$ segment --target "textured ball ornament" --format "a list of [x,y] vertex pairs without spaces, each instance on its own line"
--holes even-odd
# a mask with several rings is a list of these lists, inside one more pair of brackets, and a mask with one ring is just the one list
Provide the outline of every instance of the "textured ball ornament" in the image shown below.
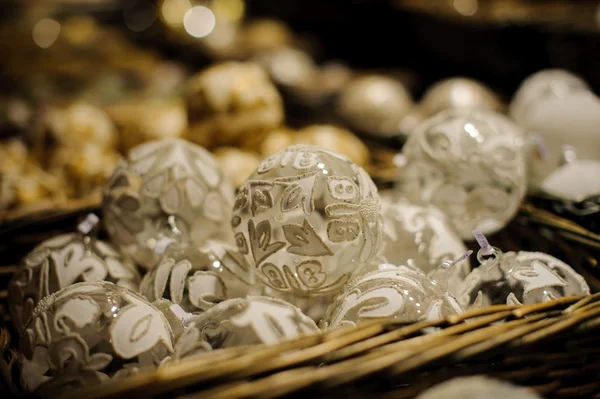
[[337,113],[355,129],[379,137],[387,137],[400,134],[400,128],[402,120],[410,111],[414,104],[409,93],[402,83],[395,79],[381,75],[367,75],[352,79],[340,93],[336,107]]
[[136,268],[130,261],[120,255],[110,243],[81,234],[72,233],[57,236],[43,242],[32,250],[23,260],[13,276],[9,285],[9,306],[13,323],[18,332],[22,332],[36,305],[45,297],[73,284],[88,281],[108,281],[127,288],[137,291],[140,277]]
[[398,322],[414,322],[420,320],[436,320],[463,312],[458,302],[439,285],[424,274],[407,267],[400,266],[385,268],[367,274],[351,282],[329,307],[320,325],[321,328],[332,328],[348,325],[355,326],[360,323],[371,320],[392,320]]
[[[419,269],[426,274],[437,269],[439,265],[446,261],[451,261],[462,256],[467,250],[463,242],[453,228],[449,225],[447,217],[438,209],[433,206],[424,207],[412,205],[406,201],[393,202],[383,199],[382,204],[384,222],[383,226],[381,247],[379,253],[389,263],[397,265],[408,265]],[[452,267],[448,272],[448,287],[454,287],[464,280],[470,270],[469,262],[465,261]]]
[[481,264],[470,273],[464,281],[459,291],[458,298],[460,303],[466,308],[476,308],[490,305],[503,304],[515,305],[540,303],[567,296],[589,294],[590,291],[585,279],[564,262],[546,253],[525,251],[504,253],[496,248],[492,248],[492,254],[486,255],[480,250],[477,257]]
[[526,187],[526,172],[522,131],[507,119],[490,111],[471,111],[447,110],[421,123],[409,138],[403,150],[406,163],[401,172],[398,190],[414,204],[433,204],[448,215],[451,224],[463,239],[471,239],[472,230],[478,229],[487,234],[500,230],[515,214],[524,196]]
[[194,312],[203,311],[228,298],[244,297],[252,293],[257,294],[261,291],[256,286],[256,277],[254,271],[248,266],[236,247],[218,241],[210,240],[204,245],[199,247],[177,248],[166,252],[165,256],[157,266],[145,275],[140,286],[140,292],[151,302],[163,298],[168,299],[173,303],[180,305],[182,309],[188,312]]
[[319,331],[314,321],[307,317],[296,307],[282,300],[261,296],[250,296],[243,299],[232,299],[222,302],[201,315],[194,317],[188,325],[188,329],[195,328],[200,331],[202,339],[210,344],[214,349],[256,344],[272,345],[284,339],[293,339],[305,334],[314,333]]
[[173,335],[170,325],[161,311],[134,292],[107,282],[92,282],[73,285],[47,297],[39,303],[20,339],[20,359],[22,384],[26,391],[51,396],[73,389],[95,385],[107,380],[127,378],[143,369],[152,369],[173,352]]
[[249,63],[225,62],[208,68],[191,79],[186,95],[186,102],[190,127],[189,136],[190,140],[207,147],[216,144],[235,144],[244,135],[272,129],[280,125],[284,119],[283,102],[277,90],[266,74],[257,64]]
[[255,268],[264,283],[275,290],[290,293],[298,297],[308,297],[334,294],[346,283],[357,269],[368,262],[378,249],[382,220],[380,212],[380,201],[375,185],[364,170],[344,156],[318,147],[298,145],[286,149],[265,159],[237,194],[231,221],[235,234],[236,244],[250,265]]
[[173,238],[183,245],[193,244],[199,245],[210,238],[232,240],[231,234],[225,222],[230,219],[233,200],[233,189],[229,182],[225,180],[212,155],[202,148],[180,139],[166,139],[146,143],[132,150],[125,161],[120,163],[105,187],[103,206],[106,228],[113,241],[120,244],[123,251],[143,267],[150,268],[160,260],[154,249],[157,241],[165,237]]

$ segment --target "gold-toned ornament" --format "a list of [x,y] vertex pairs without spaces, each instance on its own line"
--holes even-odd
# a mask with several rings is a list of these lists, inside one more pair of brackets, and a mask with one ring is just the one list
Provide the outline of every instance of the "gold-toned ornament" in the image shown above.
[[347,156],[354,162],[362,166],[368,164],[369,160],[369,151],[367,147],[361,140],[348,130],[334,125],[310,125],[299,130],[293,137],[294,144],[306,144],[319,146],[326,149],[338,152]]
[[233,147],[221,147],[214,151],[214,154],[219,165],[226,178],[236,187],[240,187],[244,182],[254,171],[259,165],[262,158],[255,153]]
[[273,129],[282,123],[284,116],[282,99],[276,89],[262,69],[253,63],[226,62],[209,67],[191,79],[186,95],[186,102],[190,126],[189,139],[207,148],[219,144],[234,144],[244,135],[259,131]]

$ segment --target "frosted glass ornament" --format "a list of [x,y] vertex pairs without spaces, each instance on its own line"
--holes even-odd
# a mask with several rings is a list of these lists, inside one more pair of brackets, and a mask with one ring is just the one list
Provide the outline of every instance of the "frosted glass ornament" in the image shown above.
[[544,191],[556,197],[564,200],[580,202],[585,200],[591,197],[600,195],[600,161],[590,160],[575,160],[557,169],[544,180],[541,186]]
[[181,248],[176,246],[171,250],[167,249],[165,256],[157,266],[145,275],[140,286],[140,292],[151,302],[162,298],[169,299],[172,303],[180,305],[186,312],[194,312],[203,311],[228,298],[244,297],[251,294],[258,294],[261,290],[256,285],[256,278],[254,270],[249,267],[235,246],[210,239],[204,246]]
[[195,317],[188,323],[187,328],[198,328],[202,339],[210,344],[214,349],[221,348],[227,348],[244,345],[259,344],[272,345],[284,339],[294,339],[306,334],[314,333],[319,331],[314,321],[303,314],[300,309],[282,300],[261,296],[250,296],[243,299],[231,299],[223,302],[213,307],[209,310]]
[[334,152],[313,146],[295,145],[265,159],[256,171],[241,188],[236,197],[231,224],[234,228],[236,244],[250,265],[255,268],[263,282],[272,289],[292,294],[297,297],[325,296],[338,292],[358,268],[367,263],[377,251],[381,226],[380,202],[375,185],[364,170],[344,156]]
[[524,196],[526,187],[523,131],[504,117],[490,111],[472,111],[448,110],[428,119],[418,126],[408,140],[402,151],[406,165],[402,168],[398,189],[411,203],[435,205],[447,215],[451,224],[463,240],[471,239],[471,230],[478,229],[486,233],[493,233],[504,227],[514,216]]
[[585,279],[564,262],[546,253],[525,251],[504,253],[497,248],[492,247],[491,254],[485,255],[483,250],[478,251],[477,258],[481,264],[470,273],[464,281],[459,291],[458,300],[466,308],[476,308],[499,304],[519,305],[540,303],[567,296],[589,294],[590,291]]
[[371,320],[389,320],[410,323],[420,320],[437,320],[455,314],[461,313],[462,309],[454,297],[445,291],[443,287],[422,273],[402,266],[384,268],[367,274],[352,281],[329,307],[320,325],[321,328],[332,328],[348,325],[355,326],[360,323]]
[[154,250],[157,241],[165,237],[175,238],[182,245],[200,244],[212,238],[232,241],[231,233],[226,226],[226,221],[230,219],[233,196],[233,189],[229,182],[225,180],[212,155],[200,147],[181,139],[165,139],[142,144],[131,151],[126,160],[119,164],[105,187],[103,206],[105,226],[113,241],[121,246],[122,250],[143,267],[152,268],[160,259]]
[[20,339],[20,360],[22,385],[27,392],[34,392],[47,396],[53,396],[66,391],[98,384],[109,379],[124,379],[144,369],[152,369],[160,365],[161,361],[173,352],[173,335],[170,325],[162,312],[139,295],[125,288],[106,282],[90,282],[75,284],[44,298],[38,305]]
[[22,332],[36,305],[45,297],[73,284],[88,281],[108,281],[127,288],[137,291],[140,279],[139,274],[134,264],[117,252],[115,248],[109,243],[81,233],[73,233],[59,235],[49,239],[36,246],[21,262],[14,274],[9,285],[9,307],[13,323],[18,332]]
[[[438,209],[430,205],[425,207],[412,205],[405,200],[394,201],[382,200],[383,219],[382,242],[380,248],[380,253],[387,263],[398,265],[407,265],[419,269],[426,274],[436,269],[441,263],[459,258],[468,250],[459,236],[449,224],[446,216]],[[449,286],[454,287],[464,279],[470,270],[470,262],[464,261],[449,270],[448,282]]]

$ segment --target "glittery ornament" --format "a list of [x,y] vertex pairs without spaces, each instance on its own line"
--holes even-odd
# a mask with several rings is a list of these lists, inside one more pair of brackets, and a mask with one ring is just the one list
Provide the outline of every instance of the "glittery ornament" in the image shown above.
[[450,223],[463,239],[471,239],[471,230],[478,229],[486,233],[498,231],[514,216],[525,194],[526,178],[522,131],[507,119],[490,111],[471,111],[449,110],[424,121],[409,138],[403,150],[405,165],[402,169],[398,188],[413,204],[433,204],[448,215]]
[[[431,205],[424,207],[412,205],[404,200],[393,202],[383,199],[382,204],[384,222],[380,253],[388,263],[399,265],[408,265],[418,268],[426,274],[436,269],[441,263],[458,258],[468,250],[463,242],[448,222],[447,217],[438,209]],[[463,280],[471,269],[468,261],[454,267],[450,271],[448,284],[453,287]]]
[[478,252],[477,257],[481,265],[473,270],[467,277],[460,288],[458,296],[459,302],[466,308],[475,308],[499,304],[509,304],[514,305],[539,303],[567,296],[589,294],[589,288],[584,278],[573,270],[570,266],[558,259],[545,253],[521,251],[504,253],[497,248],[491,247],[486,250],[482,249]]
[[298,297],[329,295],[338,292],[357,269],[368,262],[378,249],[381,225],[380,202],[376,187],[365,171],[344,156],[318,147],[298,145],[290,147],[265,159],[256,171],[240,189],[236,198],[231,223],[234,229],[236,244],[251,266],[257,270],[264,283],[275,290],[290,293]]
[[105,187],[103,207],[106,227],[114,242],[119,243],[124,252],[142,266],[149,268],[155,265],[160,259],[153,249],[157,241],[164,237],[176,238],[183,245],[198,245],[211,238],[232,240],[231,234],[225,222],[230,219],[231,205],[233,201],[233,188],[224,178],[211,154],[202,148],[180,139],[165,139],[147,143],[137,147],[130,152],[126,160],[120,163]]
[[186,95],[186,102],[190,127],[189,136],[190,140],[205,146],[211,146],[215,144],[235,144],[244,135],[275,128],[281,124],[284,117],[282,100],[277,90],[266,74],[259,66],[252,63],[227,62],[211,66],[191,79]]
[[207,342],[215,349],[233,347],[243,345],[260,344],[271,345],[285,339],[293,339],[305,334],[313,333],[319,331],[315,323],[301,312],[298,308],[282,300],[261,296],[250,296],[243,299],[230,299],[215,306],[206,312],[194,317],[187,325],[187,329],[194,328],[199,329],[201,338]]
[[170,325],[162,312],[136,293],[108,282],[90,282],[75,284],[44,298],[38,305],[20,339],[20,359],[22,384],[26,391],[51,396],[73,389],[95,385],[110,379],[124,379],[144,369],[152,369],[173,352],[173,335]]
[[32,250],[23,260],[13,276],[9,285],[9,305],[13,323],[18,331],[22,331],[38,302],[43,298],[73,284],[88,281],[108,281],[137,291],[140,277],[134,265],[128,260],[120,255],[110,243],[79,233],[57,235],[43,242]]
[[421,320],[437,320],[447,316],[462,312],[462,308],[454,298],[444,290],[442,286],[430,279],[424,274],[413,269],[401,266],[384,268],[367,274],[352,281],[334,301],[327,311],[320,325],[322,329],[348,325],[354,326],[361,322],[372,320],[390,320],[409,323]]
[[474,376],[472,377],[459,377],[435,386],[420,394],[416,399],[504,399],[508,398],[513,399],[544,399],[533,391],[525,388],[520,387],[484,376]]
[[379,137],[387,137],[400,134],[401,130],[400,126],[403,119],[409,112],[413,106],[413,102],[407,90],[401,82],[393,78],[381,75],[366,75],[354,79],[347,84],[340,93],[337,104],[337,113],[355,129]]
[[150,302],[162,298],[169,299],[172,303],[180,305],[186,312],[194,312],[206,310],[218,303],[229,298],[243,297],[252,293],[259,294],[259,289],[255,287],[256,277],[253,270],[248,266],[236,247],[219,241],[209,240],[205,245],[196,247],[179,248],[175,245],[173,250],[167,249],[165,256],[157,266],[145,275],[140,286],[140,291]]

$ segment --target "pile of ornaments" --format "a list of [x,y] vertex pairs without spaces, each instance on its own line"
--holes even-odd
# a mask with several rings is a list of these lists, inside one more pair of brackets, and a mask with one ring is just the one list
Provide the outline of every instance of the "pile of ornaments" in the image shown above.
[[[23,261],[10,284],[10,310],[20,337],[21,382],[26,391],[47,395],[125,377],[217,349],[252,344],[269,344],[311,333],[370,320],[390,320],[402,323],[438,319],[490,304],[531,304],[564,296],[590,293],[586,282],[571,267],[550,255],[533,252],[505,252],[489,245],[484,236],[502,229],[515,213],[525,193],[527,144],[521,128],[494,111],[453,109],[426,119],[412,132],[403,150],[402,180],[395,190],[380,194],[368,174],[346,156],[316,146],[294,145],[264,159],[236,193],[224,176],[212,155],[200,146],[174,137],[136,146],[116,168],[104,189],[103,220],[110,241],[98,238],[99,219],[90,214],[73,233],[54,237],[40,244]],[[472,271],[465,242],[474,234],[482,249],[476,254],[480,265]]]

